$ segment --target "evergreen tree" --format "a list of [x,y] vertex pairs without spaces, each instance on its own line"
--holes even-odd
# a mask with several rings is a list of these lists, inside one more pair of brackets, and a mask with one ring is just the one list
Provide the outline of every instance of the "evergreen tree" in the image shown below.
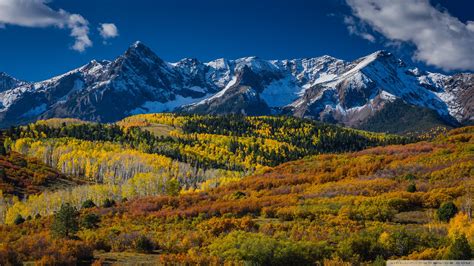
[[117,203],[112,199],[107,198],[103,203],[102,207],[107,208],[109,208],[115,205]]
[[448,222],[449,220],[455,216],[458,211],[457,207],[456,206],[453,202],[444,202],[437,211],[437,216],[440,221]]
[[21,224],[25,222],[25,220],[22,216],[18,214],[14,221],[14,224],[17,225]]
[[78,216],[79,214],[75,207],[72,206],[68,203],[61,205],[60,210],[54,214],[54,220],[51,228],[54,235],[67,238],[71,237],[78,231],[79,227]]
[[82,208],[92,208],[97,206],[95,204],[91,199],[87,199],[89,200],[84,201],[82,205]]
[[449,247],[445,256],[445,259],[450,260],[468,260],[472,259],[472,251],[470,246],[465,235],[463,234],[461,235],[457,235]]
[[149,253],[153,251],[154,247],[154,246],[151,240],[145,236],[141,236],[136,240],[135,244],[136,250],[139,252],[145,253]]
[[413,183],[411,183],[407,188],[407,192],[413,193],[417,191],[416,185]]
[[87,229],[91,229],[96,228],[99,226],[97,225],[100,221],[100,217],[98,215],[94,214],[86,214],[82,220],[81,222],[81,226]]

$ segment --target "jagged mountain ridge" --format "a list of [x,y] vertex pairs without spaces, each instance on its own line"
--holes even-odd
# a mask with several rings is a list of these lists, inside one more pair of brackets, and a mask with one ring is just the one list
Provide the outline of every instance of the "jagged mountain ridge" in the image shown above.
[[426,72],[408,66],[388,52],[380,51],[354,61],[348,62],[328,56],[304,59],[282,60],[264,60],[257,57],[247,57],[234,60],[220,59],[205,63],[192,59],[184,59],[175,63],[165,62],[141,42],[136,42],[122,55],[112,61],[93,61],[84,66],[48,80],[34,83],[22,83],[0,90],[0,124],[4,126],[33,121],[40,118],[69,117],[105,122],[115,121],[132,114],[171,111],[205,114],[241,113],[249,115],[286,114],[338,123],[354,127],[362,127],[364,123],[391,103],[401,101],[407,104],[435,111],[448,124],[468,124],[473,122],[473,74],[459,74],[451,76]]
[[6,73],[2,72],[0,72],[0,92],[1,92],[15,88],[20,86],[26,84],[26,82],[19,80],[11,76]]

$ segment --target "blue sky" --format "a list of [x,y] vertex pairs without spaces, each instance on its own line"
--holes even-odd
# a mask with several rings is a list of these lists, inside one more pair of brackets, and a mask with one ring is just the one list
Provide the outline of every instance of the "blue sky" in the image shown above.
[[[193,57],[203,61],[224,57],[230,59],[253,55],[268,59],[312,57],[327,54],[343,59],[351,60],[380,49],[390,50],[407,61],[421,67],[436,71],[472,70],[474,62],[459,51],[470,54],[469,44],[474,44],[474,25],[467,21],[474,21],[474,4],[472,0],[412,0],[419,3],[422,9],[430,9],[424,2],[443,13],[449,13],[449,17],[459,20],[462,29],[461,33],[442,32],[443,25],[437,25],[436,18],[427,18],[423,15],[401,14],[400,23],[408,19],[415,21],[405,22],[419,25],[419,29],[441,29],[422,38],[413,33],[397,31],[403,24],[391,28],[394,22],[381,19],[376,13],[380,6],[371,11],[366,5],[372,0],[258,0],[225,1],[221,0],[169,0],[165,1],[141,0],[128,1],[122,0],[57,0],[51,1],[29,0],[39,8],[29,10],[16,6],[10,6],[10,13],[16,13],[14,18],[0,11],[0,25],[5,24],[0,30],[0,70],[24,80],[35,81],[52,77],[82,65],[93,59],[112,59],[123,53],[135,40],[141,40],[166,61],[176,61],[185,57]],[[102,23],[113,23],[118,30],[118,34],[113,33],[105,40],[98,29]],[[81,16],[87,24],[76,20],[70,22],[74,14]],[[82,40],[76,50],[71,48],[85,35],[90,42]],[[70,37],[72,30],[79,30],[78,37]],[[0,0],[0,4],[12,4],[14,0]],[[446,40],[446,45],[438,45],[440,37]],[[386,11],[395,10],[400,6],[392,6]],[[54,21],[44,20],[49,16],[54,17]],[[433,47],[425,47],[425,43],[433,43]],[[452,48],[440,51],[440,46]],[[89,30],[86,35],[81,33],[85,29]],[[36,16],[39,21],[30,21]],[[37,12],[33,17],[29,12]],[[25,15],[25,20],[21,20],[21,15]]]

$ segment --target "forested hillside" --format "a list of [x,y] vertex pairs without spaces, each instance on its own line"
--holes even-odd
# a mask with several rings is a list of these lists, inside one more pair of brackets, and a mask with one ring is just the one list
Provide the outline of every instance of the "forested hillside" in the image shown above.
[[[112,125],[82,124],[94,129],[111,132],[105,141],[93,141],[94,134],[77,133],[74,127],[87,129],[74,124],[40,128],[38,124],[6,133],[13,141],[13,149],[54,161],[57,156],[63,161],[64,149],[83,155],[78,160],[62,163],[67,169],[77,169],[71,174],[82,175],[98,185],[81,187],[69,192],[45,193],[8,207],[7,225],[0,226],[0,243],[7,243],[0,247],[0,262],[41,261],[45,263],[71,263],[85,261],[134,263],[138,257],[150,263],[169,263],[210,264],[244,262],[260,265],[312,265],[316,262],[340,265],[344,263],[381,262],[390,258],[423,259],[471,259],[474,240],[474,228],[471,220],[474,186],[474,127],[456,129],[433,140],[404,145],[392,145],[359,150],[370,145],[386,144],[395,140],[408,140],[310,123],[306,128],[305,120],[286,121],[282,118],[250,118],[227,120],[216,117],[163,116],[133,117],[121,122],[119,127]],[[154,148],[160,141],[178,144],[180,154],[187,154],[180,149],[207,144],[217,151],[224,146],[235,156],[231,148],[247,151],[239,144],[248,138],[254,146],[257,139],[270,140],[305,151],[306,158],[276,166],[269,163],[250,176],[241,179],[235,175],[233,182],[194,189],[183,187],[179,165],[184,164],[192,168],[192,163],[158,154]],[[136,169],[147,169],[147,173],[134,172],[124,163],[125,172],[109,172],[119,166],[99,156],[106,152],[130,154],[137,157],[130,161],[143,163]],[[326,132],[317,136],[318,141],[329,136],[332,143],[347,143],[346,148],[337,147],[328,154],[318,154],[330,150],[313,141],[305,142],[298,134],[304,132]],[[160,156],[167,170],[157,176],[152,164],[142,156]],[[141,185],[139,190],[159,187],[161,192],[124,197],[126,191],[133,190],[133,185]],[[137,132],[156,142],[148,147],[146,141],[129,141]],[[33,214],[42,209],[42,214],[26,221],[18,218]],[[347,134],[355,134],[357,142],[342,141]],[[97,180],[96,170],[106,172],[107,179]],[[144,255],[118,256],[117,252],[127,252]],[[220,142],[220,136],[229,136],[229,142]],[[232,169],[223,163],[221,171]],[[81,169],[82,164],[97,170]],[[49,215],[53,209],[60,211],[53,216]],[[356,152],[336,153],[344,151],[361,150]],[[234,168],[229,173],[241,173]],[[234,139],[238,144],[228,145]],[[206,139],[201,134],[213,136]],[[56,202],[54,206],[43,203]]]
[[85,182],[80,182],[77,180],[73,180],[62,174],[57,170],[48,166],[34,158],[27,157],[15,152],[0,154],[0,190],[4,196],[16,196],[20,198],[23,198],[28,195],[35,194],[45,190],[51,189],[51,190],[74,186]]
[[[134,115],[116,124],[91,123],[75,119],[53,119],[41,121],[26,126],[12,127],[3,132],[4,146],[10,157],[16,154],[41,162],[57,170],[69,178],[86,184],[69,189],[53,191],[47,190],[43,194],[32,195],[23,201],[17,202],[7,199],[1,209],[2,222],[11,223],[18,217],[33,217],[37,215],[48,215],[59,209],[63,202],[68,202],[79,208],[85,199],[90,198],[97,202],[108,200],[120,201],[138,197],[165,194],[176,194],[180,191],[203,190],[239,180],[244,176],[262,171],[278,164],[314,154],[358,150],[371,146],[411,142],[410,138],[368,132],[338,127],[308,120],[285,117],[204,116],[183,116],[171,114]],[[26,163],[26,169],[34,165]],[[40,175],[42,171],[36,171],[35,175]]]
[[391,135],[362,131],[339,127],[309,120],[286,117],[248,117],[231,115],[227,116],[182,116],[171,114],[150,114],[129,117],[115,124],[106,124],[86,123],[69,119],[63,125],[59,119],[42,121],[23,127],[11,128],[5,132],[6,136],[14,140],[22,138],[54,138],[69,137],[91,141],[105,141],[114,142],[147,153],[159,154],[201,168],[215,168],[242,171],[251,171],[267,166],[274,166],[284,162],[301,158],[307,155],[330,152],[341,152],[358,150],[372,146],[410,142],[408,138]]

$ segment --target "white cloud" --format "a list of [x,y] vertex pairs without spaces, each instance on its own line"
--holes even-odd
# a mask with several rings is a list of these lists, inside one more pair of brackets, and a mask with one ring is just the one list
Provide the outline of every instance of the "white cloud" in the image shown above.
[[359,36],[371,42],[375,42],[375,38],[372,34],[368,33],[363,23],[357,23],[355,19],[353,17],[349,16],[345,16],[344,18],[344,22],[347,26],[347,28],[351,34]]
[[115,24],[111,23],[102,23],[98,29],[102,38],[106,39],[113,38],[117,37],[119,34],[118,35],[118,30]]
[[[414,58],[427,64],[439,67],[445,70],[474,70],[474,22],[470,21],[466,23],[461,22],[458,18],[452,16],[446,11],[441,11],[433,7],[428,0],[346,0],[349,5],[352,9],[353,15],[369,26],[375,31],[379,32],[391,41],[412,43],[416,48]],[[357,26],[355,22],[351,25]]]
[[14,25],[26,27],[37,27],[41,28],[55,26],[53,27],[65,28],[65,27],[71,30],[71,36],[75,38],[75,42],[71,49],[82,52],[88,47],[92,47],[92,42],[88,36],[89,32],[88,22],[85,18],[78,14],[71,14],[64,10],[60,9],[56,11],[46,5],[50,0],[0,0],[0,25]]

